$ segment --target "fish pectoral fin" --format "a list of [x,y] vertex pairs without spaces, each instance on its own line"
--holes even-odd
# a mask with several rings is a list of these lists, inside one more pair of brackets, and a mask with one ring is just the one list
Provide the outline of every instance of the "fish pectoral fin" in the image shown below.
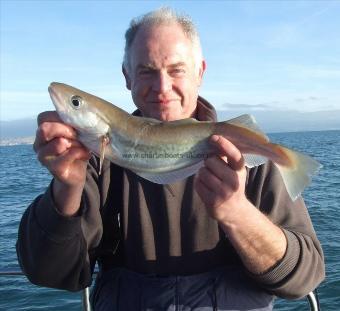
[[245,162],[245,166],[249,167],[250,168],[261,165],[267,162],[269,160],[265,157],[260,155],[254,154],[243,154],[243,155]]
[[104,135],[102,137],[101,135],[100,150],[99,160],[100,158],[99,167],[99,175],[101,175],[103,162],[104,161],[105,153],[106,148],[110,141],[108,135]]
[[204,164],[203,160],[199,162],[194,164],[190,166],[180,169],[168,172],[158,173],[134,172],[138,175],[143,178],[155,183],[160,184],[170,184],[175,182],[186,178],[194,174],[204,165]]

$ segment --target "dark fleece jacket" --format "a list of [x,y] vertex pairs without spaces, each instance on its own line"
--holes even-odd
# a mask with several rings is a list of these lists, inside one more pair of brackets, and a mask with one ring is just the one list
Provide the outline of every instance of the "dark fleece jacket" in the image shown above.
[[[79,215],[72,217],[64,217],[56,210],[50,187],[29,206],[22,218],[18,236],[17,251],[20,264],[27,277],[34,283],[45,286],[73,290],[78,290],[91,284],[91,273],[96,259],[103,271],[116,266],[123,266],[129,269],[143,274],[174,275],[187,275],[205,272],[218,267],[232,265],[242,266],[242,262],[215,220],[209,217],[205,207],[193,187],[193,176],[167,186],[152,183],[127,170],[104,160],[102,175],[98,175],[99,168],[98,159],[93,156],[88,165],[87,180],[84,191]],[[250,201],[276,224],[281,227],[287,238],[288,246],[283,259],[269,271],[260,275],[248,274],[259,286],[276,295],[287,298],[295,298],[303,296],[312,290],[323,280],[325,271],[323,254],[302,197],[292,202],[285,188],[280,175],[273,163],[268,163],[248,170],[246,194]],[[216,114],[214,108],[200,96],[198,102],[197,119],[216,121]]]

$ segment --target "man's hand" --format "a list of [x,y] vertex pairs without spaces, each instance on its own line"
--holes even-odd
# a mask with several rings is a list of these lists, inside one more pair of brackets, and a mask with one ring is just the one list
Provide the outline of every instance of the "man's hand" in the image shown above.
[[285,236],[282,230],[274,224],[252,204],[247,199],[245,193],[246,171],[244,164],[244,160],[240,151],[230,142],[221,136],[213,135],[210,142],[216,146],[218,155],[207,159],[205,163],[205,167],[201,168],[196,177],[196,189],[211,216],[218,221],[220,226],[226,234],[248,270],[255,274],[263,273],[277,264],[285,254],[287,243]]
[[226,221],[242,206],[243,202],[247,201],[245,194],[246,170],[244,164],[244,160],[240,151],[230,142],[221,136],[213,135],[211,138],[211,142],[217,150],[218,155],[208,158],[205,162],[205,166],[201,168],[196,178],[196,190],[207,207],[210,214],[213,218],[220,222]]
[[66,215],[71,215],[76,213],[79,208],[81,194],[85,183],[87,162],[90,157],[90,152],[77,141],[77,137],[73,128],[63,123],[55,111],[48,111],[41,113],[38,117],[38,128],[33,148],[37,154],[39,161],[54,175],[55,179],[53,185],[53,190],[55,202],[60,212]]

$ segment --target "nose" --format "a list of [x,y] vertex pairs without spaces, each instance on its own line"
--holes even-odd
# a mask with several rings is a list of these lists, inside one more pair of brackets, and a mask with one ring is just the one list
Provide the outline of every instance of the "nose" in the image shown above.
[[172,85],[171,78],[166,72],[159,72],[156,76],[155,74],[154,80],[152,86],[153,91],[154,91],[158,93],[165,93],[171,90],[172,89]]

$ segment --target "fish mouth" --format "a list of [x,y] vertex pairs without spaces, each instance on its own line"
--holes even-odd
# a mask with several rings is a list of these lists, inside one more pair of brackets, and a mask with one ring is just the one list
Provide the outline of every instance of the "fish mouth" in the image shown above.
[[62,107],[61,102],[62,102],[60,97],[53,86],[53,84],[52,82],[48,88],[48,91],[51,99],[55,107],[59,110],[59,109],[62,110]]

